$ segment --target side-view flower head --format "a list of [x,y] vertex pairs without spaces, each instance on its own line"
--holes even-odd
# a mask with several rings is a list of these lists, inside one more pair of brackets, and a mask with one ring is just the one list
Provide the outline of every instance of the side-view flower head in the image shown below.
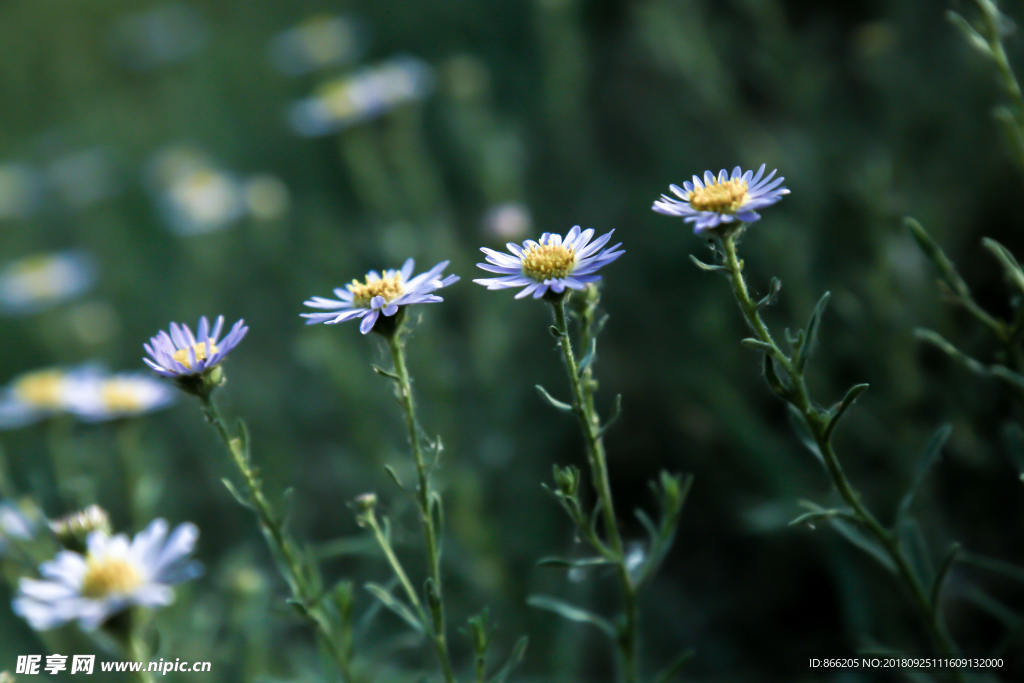
[[455,275],[441,276],[450,261],[444,261],[434,266],[431,270],[411,278],[415,261],[410,257],[399,270],[386,270],[383,274],[371,270],[363,283],[355,280],[343,287],[332,290],[339,300],[314,296],[303,304],[308,307],[327,310],[331,312],[303,313],[308,325],[320,323],[333,324],[361,318],[360,330],[365,335],[372,330],[381,314],[387,317],[394,316],[402,307],[414,304],[442,302],[442,297],[435,295],[435,291],[459,281],[459,277]]
[[168,378],[199,375],[219,365],[248,332],[243,320],[237,321],[223,340],[218,341],[224,322],[224,316],[218,316],[212,330],[205,316],[200,319],[196,336],[186,324],[170,323],[170,334],[162,330],[143,347],[151,358],[143,358],[144,362],[158,375]]
[[694,229],[697,233],[735,222],[750,223],[761,219],[757,211],[777,202],[790,191],[780,185],[785,179],[781,177],[773,179],[776,169],[764,177],[765,164],[762,165],[756,174],[751,170],[743,172],[739,166],[733,169],[731,176],[723,168],[717,176],[706,170],[702,181],[696,174],[691,181],[684,182],[682,188],[671,184],[670,189],[679,199],[664,195],[652,205],[652,210],[665,215],[683,217],[685,222],[694,223]]
[[613,230],[590,243],[595,231],[574,226],[563,239],[559,234],[544,233],[538,241],[528,240],[521,245],[510,243],[506,245],[511,255],[486,248],[480,248],[486,256],[486,263],[477,264],[482,270],[500,274],[501,277],[475,279],[475,283],[486,286],[490,290],[524,287],[514,298],[522,298],[532,294],[535,299],[543,297],[549,290],[555,294],[561,294],[567,289],[583,290],[587,284],[600,280],[601,276],[595,273],[602,267],[614,261],[625,252],[617,249],[622,243],[604,248],[611,238]]
[[85,555],[65,549],[52,560],[41,564],[39,571],[43,579],[22,578],[13,605],[14,612],[26,619],[35,630],[49,630],[77,620],[84,630],[95,630],[114,614],[133,606],[156,607],[169,605],[174,599],[173,585],[196,577],[201,572],[198,563],[185,559],[193,551],[199,530],[191,523],[180,524],[168,537],[168,524],[162,519],[157,519],[130,541],[125,534],[110,536],[102,531],[89,533]]

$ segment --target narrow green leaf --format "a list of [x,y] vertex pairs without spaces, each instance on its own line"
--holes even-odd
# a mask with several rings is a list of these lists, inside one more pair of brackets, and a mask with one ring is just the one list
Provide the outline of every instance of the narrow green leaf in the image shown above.
[[988,370],[990,374],[998,378],[1019,389],[1024,389],[1024,376],[1002,365],[996,364],[989,366]]
[[554,612],[567,619],[572,621],[591,624],[602,630],[605,634],[614,639],[616,635],[615,629],[611,623],[602,617],[553,597],[540,595],[534,595],[527,598],[527,604],[533,607]]
[[540,384],[534,386],[535,387],[543,399],[551,406],[561,411],[569,412],[573,412],[573,407],[552,397]]
[[689,257],[694,264],[703,271],[722,274],[728,277],[728,269],[720,265],[714,265],[703,262],[695,256],[691,254]]
[[603,437],[606,432],[615,424],[621,415],[622,411],[622,398],[621,394],[617,394],[613,405],[612,414],[601,428],[598,435],[599,437]]
[[1024,169],[1024,136],[1022,136],[1022,131],[1013,113],[1008,107],[1001,106],[996,108],[993,113],[995,118],[1000,123],[1007,138],[1011,149],[1018,164]]
[[952,426],[944,425],[935,431],[926,445],[918,461],[918,465],[910,487],[901,501],[897,514],[897,523],[908,514],[915,494],[922,484],[928,471],[939,457],[952,432]]
[[508,677],[511,673],[522,661],[525,655],[528,645],[528,636],[522,636],[517,641],[510,654],[508,659],[501,669],[495,674],[490,683],[506,683]]
[[825,430],[824,437],[827,442],[830,438],[839,421],[852,404],[855,402],[859,395],[869,388],[869,384],[863,383],[855,385],[849,389],[847,393],[840,403],[835,409],[830,418]]
[[934,565],[921,526],[910,516],[908,515],[899,520],[897,528],[898,538],[913,571],[924,586],[928,586],[933,583],[935,575]]
[[817,339],[818,330],[820,326],[820,322],[830,297],[830,292],[825,292],[814,309],[807,325],[803,343],[799,353],[795,355],[794,364],[797,372],[802,372],[812,352]]
[[550,566],[572,568],[578,568],[612,564],[608,559],[601,557],[593,557],[589,558],[573,559],[554,557],[546,557],[536,562],[537,566]]
[[658,542],[660,535],[658,528],[644,510],[637,508],[634,512],[635,515],[647,532],[650,538],[652,545]]
[[896,574],[896,565],[885,549],[874,539],[865,534],[853,524],[836,516],[829,520],[831,525],[845,538],[852,544],[860,548],[873,557],[892,573]]
[[437,538],[437,551],[439,555],[443,552],[444,532],[445,518],[443,504],[441,497],[437,491],[431,491],[429,499],[430,509],[430,513],[434,526]]
[[659,672],[654,679],[654,683],[670,683],[679,675],[686,664],[695,654],[693,650],[688,650],[679,656]]
[[254,508],[247,498],[238,491],[230,480],[226,478],[222,478],[221,480],[230,493],[239,504],[248,509],[253,510]]
[[388,371],[376,365],[371,364],[373,371],[377,374],[397,382],[401,381],[398,375],[390,371]]
[[1008,562],[966,551],[960,553],[959,559],[962,563],[970,565],[996,573],[1019,582],[1024,583],[1024,569]]
[[747,348],[756,351],[760,351],[769,354],[773,354],[775,351],[775,347],[768,343],[752,338],[746,338],[740,341],[742,345]]
[[384,465],[384,468],[392,480],[400,490],[405,491],[405,489],[392,465]]
[[578,365],[578,373],[581,377],[591,365],[595,359],[596,353],[596,337],[590,339],[590,342],[587,351],[581,360]]
[[847,510],[835,509],[817,509],[799,515],[788,523],[789,526],[797,526],[801,524],[807,524],[809,527],[814,528],[814,523],[820,521],[827,521],[835,517],[843,517],[855,521],[855,518],[851,512]]
[[908,217],[904,219],[904,223],[924,253],[935,265],[944,281],[956,295],[963,299],[970,299],[970,290],[966,283],[960,275],[952,261],[947,257],[945,253],[920,224],[912,218]]
[[959,14],[949,9],[946,14],[948,20],[961,31],[970,46],[987,57],[992,58],[993,54],[990,46],[987,40],[971,26],[969,22]]
[[413,611],[407,604],[397,598],[384,587],[374,583],[366,583],[365,588],[379,600],[382,605],[400,617],[405,621],[415,630],[420,633],[425,633],[425,628]]
[[993,253],[1002,266],[1007,277],[1024,294],[1024,272],[1017,260],[1010,251],[998,242],[990,238],[983,238],[982,242],[984,247]]
[[945,555],[933,582],[930,591],[931,603],[937,611],[940,603],[943,586],[956,560],[963,547],[958,543],[953,543]]
[[977,374],[984,376],[991,374],[989,368],[982,363],[962,352],[940,335],[932,330],[919,328],[915,330],[915,336],[919,339],[927,342],[935,346],[956,360],[965,365],[968,369]]
[[774,305],[777,302],[779,294],[781,290],[781,281],[776,277],[772,277],[769,286],[769,292],[755,305],[759,309],[766,306]]
[[791,423],[800,441],[818,460],[824,467],[825,461],[817,442],[804,416],[796,407],[787,402],[787,408]]
[[775,362],[771,354],[765,353],[763,359],[763,367],[766,380],[774,393],[778,396],[784,398],[788,396],[790,391],[783,383],[780,379],[775,367]]

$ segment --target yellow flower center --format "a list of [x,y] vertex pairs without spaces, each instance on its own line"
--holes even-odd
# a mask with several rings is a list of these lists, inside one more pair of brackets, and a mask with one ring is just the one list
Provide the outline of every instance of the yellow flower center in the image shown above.
[[[189,360],[188,348],[180,349],[173,354],[173,359],[182,364],[188,369],[192,370]],[[193,344],[191,348],[194,349],[196,360],[199,361],[206,359],[206,342]],[[211,356],[217,353],[218,349],[215,345],[211,343],[210,348]]]
[[367,279],[365,283],[361,283],[357,280],[353,280],[351,284],[346,285],[347,290],[353,294],[353,305],[358,308],[365,308],[369,307],[372,299],[377,296],[382,296],[387,303],[404,294],[404,288],[400,273],[392,277],[373,280]]
[[549,279],[566,277],[571,273],[576,262],[576,254],[574,250],[563,245],[542,244],[531,247],[523,252],[520,257],[522,270],[524,274],[540,282]]
[[124,559],[111,557],[97,558],[89,556],[86,561],[86,571],[82,582],[81,593],[84,597],[95,598],[102,598],[116,594],[127,594],[139,587],[143,583],[142,578],[134,566]]
[[14,391],[19,400],[31,406],[48,409],[59,409],[63,403],[62,398],[65,376],[63,372],[55,370],[47,370],[30,374],[16,381],[14,385]]
[[[100,392],[101,400],[108,411],[115,412],[133,413],[140,411],[145,407],[133,383],[122,380],[114,379],[105,382],[101,387]],[[183,363],[188,365],[187,356]],[[205,343],[202,350],[205,355]],[[197,351],[197,360],[201,357]]]
[[61,293],[65,285],[65,277],[52,255],[40,254],[28,257],[17,263],[12,270],[14,276],[31,296],[39,298],[53,297]]
[[711,183],[702,188],[696,187],[687,197],[691,207],[699,211],[709,211],[719,213],[735,213],[747,200],[748,183],[740,178],[719,182],[717,178]]

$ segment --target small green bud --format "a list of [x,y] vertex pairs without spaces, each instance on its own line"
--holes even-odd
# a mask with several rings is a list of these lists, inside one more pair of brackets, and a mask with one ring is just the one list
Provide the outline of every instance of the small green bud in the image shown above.
[[554,478],[558,491],[568,498],[575,499],[578,493],[580,474],[578,468],[571,466],[564,468],[559,468],[556,464],[553,468]]
[[350,506],[356,513],[356,520],[360,527],[364,528],[371,526],[378,500],[375,493],[370,492],[359,495],[352,502]]

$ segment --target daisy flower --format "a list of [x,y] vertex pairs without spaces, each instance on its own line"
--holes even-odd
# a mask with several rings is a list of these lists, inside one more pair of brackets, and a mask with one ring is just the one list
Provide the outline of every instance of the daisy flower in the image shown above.
[[756,175],[750,170],[743,172],[739,166],[735,167],[730,176],[724,168],[716,176],[709,171],[705,171],[703,181],[695,174],[690,182],[683,182],[683,188],[671,184],[670,189],[679,199],[662,195],[661,199],[653,203],[652,210],[665,215],[683,217],[685,222],[694,223],[694,228],[697,233],[735,222],[750,223],[761,219],[757,211],[778,202],[790,190],[780,186],[784,178],[773,179],[776,169],[763,178],[765,166],[763,163]]
[[192,377],[197,376],[219,365],[248,332],[243,320],[237,321],[222,342],[218,340],[224,321],[223,316],[218,316],[211,332],[207,317],[200,318],[196,336],[186,324],[170,323],[170,334],[162,330],[146,344],[142,345],[150,357],[142,360],[158,375],[168,378]]
[[26,257],[8,264],[0,272],[0,313],[16,315],[26,315],[48,309],[77,297],[91,288],[97,279],[97,268],[91,256],[79,251],[44,253]]
[[69,409],[72,388],[87,377],[94,375],[97,371],[94,365],[85,365],[70,369],[57,367],[40,369],[21,374],[13,379],[6,388],[0,390],[0,429],[10,429],[25,426],[51,416],[65,412]]
[[67,410],[83,421],[93,422],[138,416],[168,406],[175,398],[175,392],[166,384],[144,373],[122,373],[111,375],[101,372],[93,372],[79,377],[70,383],[67,399]]
[[101,531],[89,533],[85,555],[68,550],[62,551],[52,560],[42,564],[39,570],[43,580],[22,578],[13,605],[14,612],[27,620],[33,629],[40,631],[52,629],[76,620],[84,630],[94,630],[115,614],[133,606],[158,607],[169,605],[175,597],[171,585],[197,577],[200,565],[186,559],[195,546],[199,530],[191,523],[180,524],[168,537],[168,524],[162,519],[157,519],[131,540],[124,534],[110,536]]
[[539,241],[527,240],[521,246],[512,242],[506,245],[511,254],[502,253],[482,247],[487,263],[476,264],[483,270],[500,274],[502,277],[477,279],[473,281],[492,290],[519,287],[524,287],[514,298],[522,298],[532,294],[535,299],[543,297],[549,290],[555,294],[561,294],[567,289],[583,290],[587,284],[602,279],[595,272],[626,252],[617,250],[621,243],[605,248],[614,231],[609,232],[591,243],[595,231],[591,229],[581,230],[579,226],[574,226],[563,239],[559,234],[544,233]]
[[386,317],[394,316],[402,307],[414,304],[441,302],[442,298],[433,292],[456,282],[460,279],[455,275],[440,277],[450,261],[444,261],[434,266],[431,270],[411,278],[415,261],[410,257],[399,270],[387,270],[382,274],[371,270],[363,283],[356,280],[342,288],[332,290],[339,300],[315,297],[303,303],[310,308],[328,309],[331,312],[305,313],[301,314],[310,325],[319,323],[334,324],[361,317],[360,330],[365,335],[372,330],[381,313]]

